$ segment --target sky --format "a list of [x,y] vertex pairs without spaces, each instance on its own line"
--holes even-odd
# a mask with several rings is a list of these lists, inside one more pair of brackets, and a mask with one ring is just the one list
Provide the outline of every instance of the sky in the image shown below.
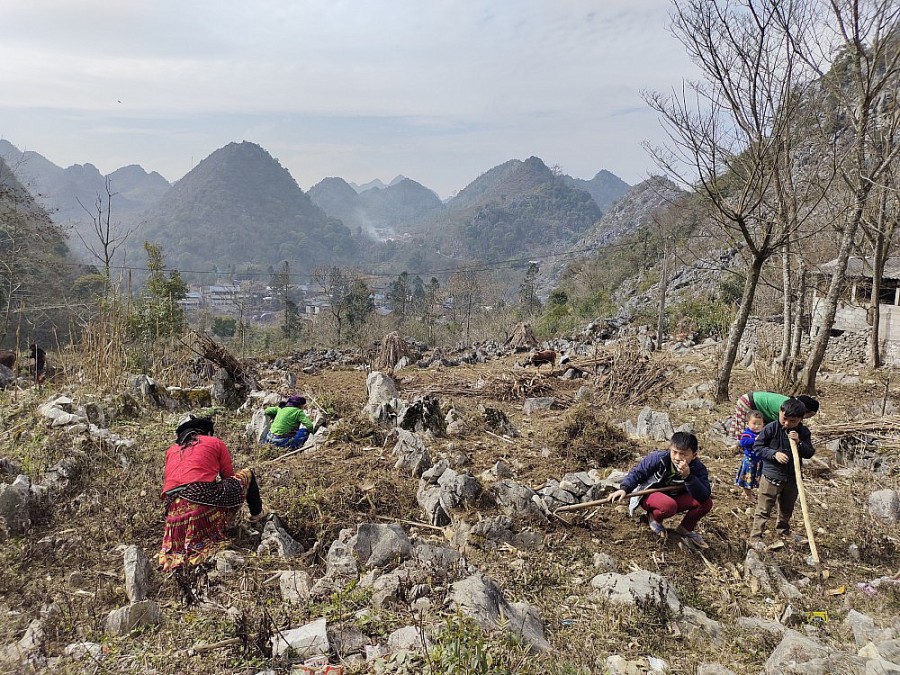
[[696,74],[681,44],[668,32],[669,0],[310,0],[78,0],[0,1],[0,136],[22,150],[36,151],[60,166],[92,162],[103,174],[133,163],[175,182],[210,153],[232,141],[257,142],[283,164],[304,190],[330,175],[360,184],[378,178],[387,182],[400,173],[448,197],[497,164],[534,155],[574,177],[588,179],[604,168],[633,185],[657,170],[641,142],[662,143],[666,137],[657,117],[642,100],[641,90],[669,91]]

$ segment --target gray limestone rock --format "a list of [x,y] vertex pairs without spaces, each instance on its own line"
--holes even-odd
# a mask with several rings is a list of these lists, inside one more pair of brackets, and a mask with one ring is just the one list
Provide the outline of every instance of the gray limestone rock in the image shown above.
[[402,429],[395,429],[397,440],[393,450],[393,455],[397,457],[394,468],[415,477],[421,476],[431,465],[431,457],[422,439],[412,432]]
[[13,536],[20,536],[31,526],[30,507],[31,483],[26,475],[21,474],[10,484],[0,485],[0,540]]
[[711,664],[701,664],[698,668],[696,675],[737,675],[733,671],[717,663]]
[[523,406],[523,413],[529,416],[538,411],[549,410],[556,400],[554,397],[536,397],[525,399]]
[[591,580],[590,584],[601,595],[614,603],[634,606],[639,602],[656,602],[665,604],[672,612],[677,613],[681,611],[681,602],[674,589],[665,578],[648,571],[640,570],[624,575],[612,572],[598,575]]
[[668,441],[674,432],[673,426],[667,413],[659,413],[655,412],[647,405],[638,415],[636,427],[636,435],[644,438],[648,438],[657,441]]
[[302,604],[308,601],[310,597],[310,590],[312,583],[310,575],[306,571],[292,570],[282,571],[279,577],[279,586],[282,598],[285,602],[295,604]]
[[260,444],[264,442],[272,420],[265,415],[264,409],[255,410],[250,421],[245,428],[245,437],[255,444]]
[[271,639],[273,656],[280,656],[292,652],[298,659],[323,654],[328,654],[330,650],[326,619],[323,617],[300,627],[277,632]]
[[366,385],[368,396],[368,402],[364,409],[365,413],[372,417],[378,410],[381,406],[390,406],[393,401],[399,399],[399,394],[393,379],[390,377],[378,371],[373,371],[367,376]]
[[518,634],[536,651],[550,651],[550,646],[546,639],[544,625],[537,610],[527,603],[510,603],[505,599],[498,585],[478,573],[451,584],[451,601],[462,612],[472,617],[487,629],[496,629],[502,617],[507,629]]
[[465,562],[459,553],[449,548],[417,541],[414,545],[413,557],[418,567],[445,575],[459,570]]
[[[799,664],[805,664],[819,658],[827,657],[831,654],[829,649],[819,641],[792,630],[786,630],[781,641],[766,661],[764,671],[766,675],[783,675],[790,672]],[[824,675],[836,671],[822,671]]]
[[152,600],[143,600],[112,611],[108,615],[106,621],[106,629],[107,633],[118,636],[125,635],[135,629],[148,626],[158,625],[161,620],[161,612],[159,606]]
[[395,523],[388,524],[362,523],[357,526],[357,533],[348,541],[348,546],[363,568],[385,567],[393,563],[398,563],[409,558],[412,554],[412,544],[400,525]]
[[888,524],[896,525],[900,520],[900,493],[892,489],[883,489],[870,494],[867,500],[867,509],[871,515]]
[[[766,593],[773,593],[773,584],[765,565],[761,560],[755,549],[749,549],[745,558],[744,569],[744,577],[746,581],[751,582],[751,589],[754,583],[758,585],[760,590]],[[757,581],[752,582],[753,578]]]
[[390,652],[395,652],[400,650],[415,651],[423,650],[426,646],[423,642],[419,629],[414,626],[405,626],[394,631],[388,636],[387,641],[388,648]]
[[371,640],[360,629],[349,623],[336,626],[332,625],[327,627],[327,635],[332,649],[340,658],[344,659],[352,654],[359,654],[364,652],[365,647]]
[[337,539],[332,542],[326,555],[326,571],[325,576],[329,578],[340,578],[345,577],[354,579],[358,577],[358,566],[350,542],[354,534],[352,529],[347,528],[340,531]]
[[546,524],[547,518],[539,496],[529,487],[522,485],[511,479],[503,479],[494,484],[489,488],[503,512],[514,518],[521,518]]
[[147,599],[147,591],[149,579],[149,560],[141,548],[135,545],[128,545],[124,552],[125,586],[126,594],[130,602],[135,603]]
[[287,559],[295,557],[303,553],[303,546],[291,537],[282,526],[279,517],[273,514],[266,521],[262,531],[261,540],[257,550],[257,555],[273,555]]
[[439,527],[443,527],[450,524],[452,520],[449,514],[449,506],[446,507],[442,499],[443,491],[440,487],[423,483],[417,491],[416,496],[417,502],[424,512],[428,523]]

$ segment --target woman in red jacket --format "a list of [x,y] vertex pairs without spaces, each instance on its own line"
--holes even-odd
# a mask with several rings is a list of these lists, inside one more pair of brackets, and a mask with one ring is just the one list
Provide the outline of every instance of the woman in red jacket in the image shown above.
[[235,474],[230,453],[223,441],[213,436],[213,422],[209,419],[190,416],[180,422],[176,430],[176,442],[167,449],[162,494],[166,509],[166,521],[159,561],[160,567],[165,571],[201,564],[228,545],[226,529],[244,500],[248,504],[251,522],[259,522],[265,518],[258,486],[252,469],[243,469]]

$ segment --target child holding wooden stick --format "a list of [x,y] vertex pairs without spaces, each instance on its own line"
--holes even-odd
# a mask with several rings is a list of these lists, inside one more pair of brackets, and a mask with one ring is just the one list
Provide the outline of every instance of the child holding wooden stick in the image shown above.
[[700,519],[710,511],[713,504],[707,468],[698,458],[698,439],[693,433],[677,432],[671,437],[669,449],[655,452],[648,455],[632,470],[620,484],[620,489],[610,495],[610,501],[619,501],[630,493],[649,488],[675,486],[676,491],[667,493],[659,492],[641,497],[631,497],[629,508],[631,514],[639,505],[647,511],[649,527],[654,534],[663,539],[668,535],[662,521],[681,512],[686,513],[675,532],[700,548],[708,548],[702,537],[695,529]]
[[799,458],[810,459],[815,453],[809,429],[802,423],[807,411],[803,403],[796,399],[788,399],[781,406],[778,420],[767,424],[756,440],[754,450],[763,460],[762,474],[754,519],[749,539],[750,545],[755,548],[764,548],[763,536],[774,509],[777,505],[775,531],[785,539],[791,534],[789,522],[798,496],[797,478],[793,465],[790,441],[797,443]]

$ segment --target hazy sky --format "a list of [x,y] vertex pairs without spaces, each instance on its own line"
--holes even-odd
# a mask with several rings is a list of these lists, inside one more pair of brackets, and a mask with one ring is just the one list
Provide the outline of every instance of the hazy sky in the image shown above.
[[680,44],[667,32],[668,0],[257,0],[236,2],[232,0],[10,0],[0,2],[0,135],[22,150],[34,150],[59,165],[92,162],[104,173],[135,162],[176,181],[211,152],[232,141],[256,141],[283,163],[304,190],[329,175],[360,183],[403,173],[447,197],[498,163],[534,155],[576,177],[589,178],[605,167],[633,185],[655,169],[641,142],[663,139],[659,122],[641,100],[641,89],[669,90],[694,72]]

